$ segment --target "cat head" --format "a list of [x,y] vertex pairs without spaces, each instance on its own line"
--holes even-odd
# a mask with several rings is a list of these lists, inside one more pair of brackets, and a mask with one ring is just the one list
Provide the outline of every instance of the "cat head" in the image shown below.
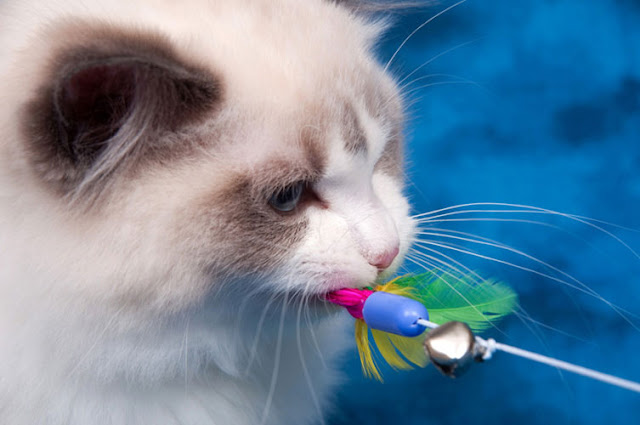
[[330,1],[247,1],[243,8],[235,2],[196,2],[158,8],[117,1],[91,10],[71,3],[59,10],[41,12],[31,23],[36,36],[15,41],[12,61],[0,83],[8,105],[0,108],[1,148],[3,196],[10,198],[16,233],[12,237],[31,262],[36,261],[47,285],[69,294],[86,294],[137,308],[181,309],[217,290],[248,292],[262,291],[317,295],[342,287],[366,286],[396,268],[408,247],[414,229],[403,192],[402,101],[392,80],[373,59],[372,46],[384,26]]

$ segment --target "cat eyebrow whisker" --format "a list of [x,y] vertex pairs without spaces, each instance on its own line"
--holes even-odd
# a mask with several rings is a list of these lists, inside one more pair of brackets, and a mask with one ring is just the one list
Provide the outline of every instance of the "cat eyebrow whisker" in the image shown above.
[[431,83],[422,85],[411,89],[403,93],[408,96],[418,91],[423,90],[427,88],[439,86],[452,85],[470,85],[478,87],[484,89],[479,83],[473,81],[457,79],[453,80],[448,80]]
[[[476,39],[461,43],[443,51],[437,54],[417,67],[412,71],[397,82],[397,83],[401,88],[406,86],[402,84],[418,71],[424,67],[428,66],[430,64],[441,57],[457,50],[464,47],[477,42],[486,37],[478,37]],[[415,79],[411,81],[416,81]]]
[[418,32],[423,28],[434,20],[453,9],[462,4],[466,2],[466,0],[462,0],[442,10],[426,20],[410,33],[401,43],[383,68],[385,73],[399,52],[410,39]]
[[[435,73],[418,77],[406,83],[399,88],[405,95],[410,95],[418,91],[432,86],[454,84],[467,84],[475,86],[485,91],[488,91],[484,86],[474,81],[458,75],[443,73]],[[441,77],[450,78],[447,80],[439,81],[423,85],[407,90],[408,87],[420,81],[431,79]]]

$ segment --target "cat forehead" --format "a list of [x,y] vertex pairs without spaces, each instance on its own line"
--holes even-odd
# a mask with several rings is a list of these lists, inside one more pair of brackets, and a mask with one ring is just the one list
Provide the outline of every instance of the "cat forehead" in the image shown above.
[[389,83],[373,59],[370,49],[384,28],[382,23],[368,21],[327,0],[269,0],[241,1],[242,6],[226,0],[209,7],[210,16],[189,17],[188,29],[173,20],[179,46],[224,76],[225,93],[229,102],[249,108],[276,108],[280,111],[290,111],[316,109],[316,113],[326,115],[321,109],[347,109],[353,105],[343,108],[341,103],[349,103],[354,98],[361,98],[372,111],[380,102],[375,93],[389,91]]
[[326,105],[321,109],[313,108],[297,110],[295,114],[280,113],[263,115],[258,119],[249,118],[240,131],[233,131],[236,135],[228,146],[233,155],[232,162],[237,164],[244,163],[253,172],[265,169],[267,174],[278,174],[284,176],[298,175],[297,179],[317,180],[320,176],[329,177],[337,177],[350,172],[355,168],[364,175],[367,169],[371,170],[381,157],[388,145],[393,143],[394,132],[399,131],[400,119],[379,109],[370,110],[361,99],[356,98],[349,101],[336,103],[333,107]]
[[[48,43],[37,43],[39,51],[28,56],[39,61],[57,63],[56,52],[86,46],[110,52],[117,48],[120,39],[136,38],[133,50],[137,51],[149,41],[156,46],[150,56],[163,63],[166,58],[183,60],[195,69],[210,73],[221,93],[210,113],[211,121],[197,132],[203,146],[217,150],[221,137],[231,142],[231,151],[237,156],[232,164],[243,164],[251,170],[267,170],[256,175],[280,176],[275,184],[287,183],[287,179],[340,173],[346,166],[367,164],[369,169],[385,148],[386,140],[397,131],[401,119],[400,104],[394,84],[375,62],[369,48],[383,26],[359,18],[343,8],[325,0],[223,0],[212,2],[197,0],[182,3],[149,1],[143,2],[116,0],[98,6],[70,0],[54,11],[48,9],[35,14],[41,22],[33,26],[46,28],[39,36]],[[225,127],[221,114],[225,114],[232,125]],[[182,158],[184,150],[177,150],[172,158]],[[33,63],[36,74],[46,67]],[[229,157],[215,152],[217,159]],[[181,132],[180,137],[192,138]],[[163,164],[170,163],[161,157]]]

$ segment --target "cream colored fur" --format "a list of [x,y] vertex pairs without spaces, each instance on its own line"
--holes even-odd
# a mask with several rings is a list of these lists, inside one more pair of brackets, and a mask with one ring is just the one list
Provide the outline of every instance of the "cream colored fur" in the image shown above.
[[[0,421],[3,425],[210,424],[316,424],[328,407],[337,377],[332,365],[348,342],[342,335],[348,320],[311,299],[310,312],[300,307],[299,293],[320,294],[341,286],[365,286],[379,276],[370,259],[399,243],[401,254],[407,251],[413,230],[401,181],[374,169],[392,130],[368,113],[360,97],[373,86],[391,101],[400,104],[392,82],[372,59],[370,49],[382,27],[323,0],[57,1],[4,1],[0,2],[0,299]],[[228,107],[210,126],[224,122],[228,129],[215,150],[205,151],[195,160],[148,171],[132,181],[122,178],[99,211],[78,210],[45,187],[31,171],[21,129],[22,107],[46,79],[45,69],[60,41],[46,37],[59,25],[83,21],[165,33],[181,53],[222,77]],[[330,207],[305,210],[309,225],[303,239],[276,268],[261,275],[242,276],[226,273],[223,282],[201,266],[207,255],[223,260],[237,254],[216,249],[216,240],[202,241],[205,205],[212,198],[211,210],[226,209],[221,191],[232,183],[230,175],[254,172],[267,160],[280,157],[295,162],[304,155],[299,145],[285,142],[304,126],[317,121],[324,123],[326,170],[316,189]],[[369,142],[368,154],[355,157],[344,150],[337,117],[330,114],[346,99],[354,102]],[[402,261],[399,255],[390,270]]]

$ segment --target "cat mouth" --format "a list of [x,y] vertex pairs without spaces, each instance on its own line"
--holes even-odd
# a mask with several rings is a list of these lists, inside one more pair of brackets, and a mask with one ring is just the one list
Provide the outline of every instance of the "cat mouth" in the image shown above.
[[376,283],[369,281],[364,281],[359,279],[348,277],[342,274],[337,274],[327,279],[323,286],[322,294],[326,296],[327,295],[336,291],[343,289],[364,289],[372,286]]

